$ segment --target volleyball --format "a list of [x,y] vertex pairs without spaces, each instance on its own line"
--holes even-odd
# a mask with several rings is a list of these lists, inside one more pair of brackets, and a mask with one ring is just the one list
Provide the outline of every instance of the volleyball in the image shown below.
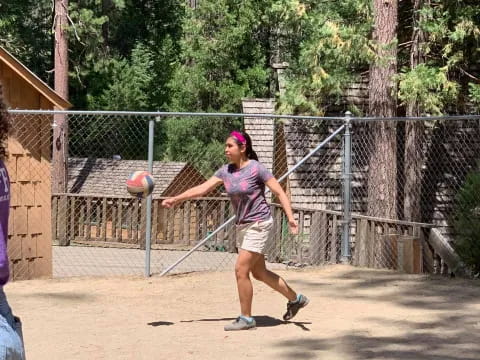
[[153,176],[149,172],[145,171],[136,171],[132,173],[126,183],[127,187],[127,191],[131,194],[141,198],[146,197],[151,194],[154,188],[154,183]]

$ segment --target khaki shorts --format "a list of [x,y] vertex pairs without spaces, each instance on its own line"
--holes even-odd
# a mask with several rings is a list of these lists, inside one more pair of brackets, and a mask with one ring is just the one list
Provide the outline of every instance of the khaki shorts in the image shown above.
[[269,236],[269,233],[273,226],[273,219],[271,216],[268,220],[244,224],[237,225],[236,232],[236,243],[238,248],[252,252],[264,254],[266,250],[267,241]]

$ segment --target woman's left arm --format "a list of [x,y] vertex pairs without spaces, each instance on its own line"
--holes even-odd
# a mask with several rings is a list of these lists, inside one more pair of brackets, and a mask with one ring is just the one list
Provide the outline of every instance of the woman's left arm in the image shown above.
[[290,230],[291,234],[298,234],[298,225],[295,219],[294,219],[290,201],[281,186],[275,178],[271,178],[265,182],[265,183],[272,192],[276,195],[280,202],[287,216]]

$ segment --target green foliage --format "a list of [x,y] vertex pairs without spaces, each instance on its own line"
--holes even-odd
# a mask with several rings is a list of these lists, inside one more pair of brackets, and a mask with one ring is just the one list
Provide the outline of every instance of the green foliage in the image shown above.
[[[118,109],[125,105],[132,109],[162,109],[169,100],[170,93],[166,85],[171,76],[175,59],[178,53],[178,44],[181,34],[181,19],[184,9],[180,0],[117,0],[113,1],[97,0],[77,0],[70,3],[70,16],[74,22],[70,29],[70,38],[75,40],[70,42],[71,56],[71,99],[76,107],[100,110],[105,109]],[[134,86],[125,86],[128,81]],[[139,75],[138,84],[134,78]],[[145,60],[147,64],[140,64]],[[148,80],[144,78],[147,74]]]
[[45,0],[17,0],[13,1],[5,0],[0,0],[0,45],[7,49],[11,53],[18,58],[30,69],[46,81],[49,82],[54,78],[50,71],[53,67],[52,46],[52,2]]
[[259,4],[265,3],[256,1],[221,0],[217,1],[209,0],[202,0],[198,9],[187,11],[187,16],[183,24],[183,37],[181,43],[181,54],[171,81],[169,87],[173,95],[169,110],[206,111],[214,111],[227,112],[240,111],[241,97],[267,96],[269,73],[265,50],[266,44],[262,36],[263,29],[260,20],[263,9]]
[[160,144],[160,149],[165,143],[164,155],[164,159],[169,160],[189,162],[197,168],[204,176],[208,177],[225,162],[224,151],[224,142],[231,130],[240,128],[241,120],[237,119],[205,118],[168,118],[165,120],[167,140],[164,144]]
[[313,2],[305,5],[308,10],[296,12],[296,26],[302,28],[303,33],[299,47],[299,54],[292,54],[286,94],[281,100],[280,111],[284,113],[323,114],[327,109],[329,104],[338,103],[345,87],[357,80],[361,71],[367,68],[373,55],[369,40],[372,19],[369,5],[370,1],[364,0],[350,0],[342,2]]
[[468,175],[464,185],[457,195],[457,205],[455,209],[455,219],[454,223],[455,239],[455,247],[457,252],[467,266],[471,267],[475,273],[480,272],[480,172],[476,171]]
[[[173,111],[222,112],[241,112],[241,99],[247,97],[263,97],[268,95],[270,76],[268,65],[268,24],[262,23],[262,18],[266,17],[266,1],[212,0],[202,0],[197,9],[187,11],[183,26],[183,35],[181,43],[181,54],[176,63],[172,78],[168,85],[172,95],[168,108]],[[171,118],[166,120],[165,136],[161,152],[156,155],[172,160],[186,161],[196,159],[195,164],[204,175],[208,176],[224,162],[224,141],[230,130],[241,127],[241,120],[204,119],[194,118]]]
[[[79,109],[112,110],[155,110],[241,112],[241,99],[247,97],[273,97],[271,63],[288,61],[285,93],[278,101],[281,113],[323,114],[341,103],[345,88],[357,81],[375,59],[372,40],[372,0],[323,1],[305,0],[200,0],[198,9],[187,8],[185,0],[69,0],[70,101]],[[411,69],[408,42],[412,35],[412,6],[410,2],[400,3],[399,46],[398,98],[403,106],[415,101],[426,112],[434,114],[465,110],[459,104],[472,103],[477,111],[480,107],[480,86],[477,80],[480,76],[475,65],[479,63],[480,7],[473,0],[430,0],[419,10],[420,27],[427,39],[421,48],[427,62]],[[0,43],[43,79],[51,83],[53,64],[53,16],[51,0],[0,0]],[[223,140],[230,129],[240,127],[241,121],[205,121],[189,118],[167,120],[157,126],[158,147],[156,157],[174,160],[192,158],[195,154],[204,153],[207,159],[201,166],[204,170],[223,161]],[[348,108],[359,116],[361,111],[352,105]]]
[[434,115],[438,115],[443,113],[446,105],[455,101],[457,97],[459,89],[459,84],[454,81],[448,79],[448,71],[446,67],[442,68],[435,67],[431,67],[425,64],[421,64],[410,71],[399,74],[399,87],[398,96],[404,106],[410,103],[417,103],[421,105],[425,112]]
[[478,45],[480,38],[480,7],[476,3],[469,0],[433,0],[423,5],[419,12],[420,18],[419,29],[425,33],[426,40],[421,49],[426,59],[426,64],[412,69],[407,63],[403,68],[399,77],[399,98],[405,104],[409,101],[418,101],[419,106],[427,113],[440,114],[455,111],[463,113],[469,110],[458,106],[467,102],[470,92],[470,99],[475,103],[476,96],[475,87],[467,84],[471,81],[470,69],[480,61],[480,53]]
[[469,98],[473,105],[476,112],[480,112],[480,84],[473,83],[469,83]]
[[139,44],[133,49],[130,61],[123,59],[112,59],[101,66],[99,70],[107,73],[99,75],[111,79],[111,81],[98,97],[89,96],[88,99],[89,108],[94,109],[136,111],[143,111],[151,109],[149,98],[149,90],[153,83],[153,54],[146,46]]

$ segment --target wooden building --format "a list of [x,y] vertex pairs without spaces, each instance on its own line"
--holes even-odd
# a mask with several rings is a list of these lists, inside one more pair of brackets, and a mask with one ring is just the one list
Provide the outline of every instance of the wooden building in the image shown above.
[[[70,158],[68,164],[68,191],[64,194],[53,194],[53,235],[54,243],[60,245],[68,245],[72,243],[100,246],[144,247],[146,219],[146,206],[145,199],[138,199],[128,193],[125,182],[133,171],[148,169],[147,160],[119,160],[99,158]],[[203,183],[206,179],[201,173],[189,164],[184,162],[169,162],[153,161],[153,174],[155,186],[152,196],[153,200],[152,219],[152,245],[175,244],[183,245],[194,243],[207,232],[207,224],[212,223],[214,217],[220,219],[222,203],[225,210],[228,198],[203,198],[189,201],[172,209],[164,209],[160,202],[167,197],[176,195],[192,187]],[[220,196],[220,191],[213,191],[210,196]],[[201,213],[208,213],[202,221]]]
[[[11,183],[11,211],[9,229],[8,246],[12,279],[31,279],[41,277],[48,277],[52,275],[51,206],[51,146],[52,116],[38,116],[12,115],[13,135],[8,139],[7,148],[9,156],[6,164],[9,172]],[[69,109],[71,105],[4,49],[0,46],[0,80],[3,84],[5,100],[11,109]]]

